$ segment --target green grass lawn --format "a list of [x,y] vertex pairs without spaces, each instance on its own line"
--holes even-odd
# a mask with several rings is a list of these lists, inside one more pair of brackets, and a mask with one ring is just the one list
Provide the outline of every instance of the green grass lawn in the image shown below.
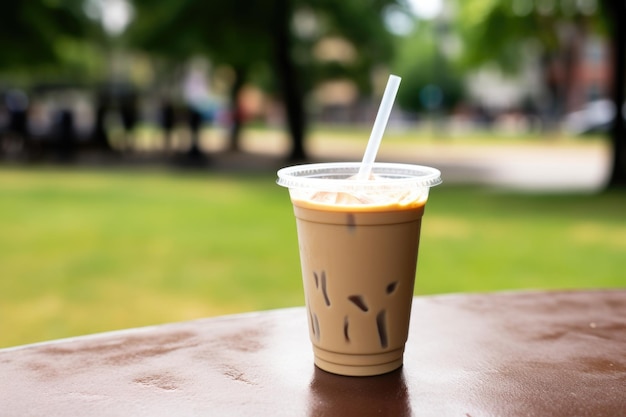
[[[106,170],[0,167],[0,347],[83,334],[229,313],[303,305],[295,224],[286,190],[275,185],[273,172],[266,175],[230,175],[214,173],[181,173],[153,170]],[[432,190],[424,221],[415,294],[540,288],[581,288],[626,286],[626,193],[607,193],[596,195],[536,195],[443,185]]]

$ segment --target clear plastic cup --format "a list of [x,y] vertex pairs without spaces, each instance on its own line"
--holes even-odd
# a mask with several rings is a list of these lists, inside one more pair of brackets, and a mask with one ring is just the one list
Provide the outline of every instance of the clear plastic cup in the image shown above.
[[383,163],[374,163],[371,179],[353,180],[360,167],[360,163],[325,163],[294,166],[279,170],[277,183],[289,189],[296,219],[303,282],[310,334],[317,367],[340,375],[363,376],[382,374],[392,371],[402,366],[404,347],[407,340],[416,269],[421,223],[430,188],[442,182],[438,169],[418,165]]

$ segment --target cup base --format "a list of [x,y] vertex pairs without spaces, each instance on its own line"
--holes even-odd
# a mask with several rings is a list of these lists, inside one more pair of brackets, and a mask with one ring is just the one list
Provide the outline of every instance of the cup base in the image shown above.
[[335,374],[347,376],[371,376],[385,374],[393,371],[399,368],[403,365],[403,354],[404,348],[378,354],[349,354],[327,351],[314,345],[314,361],[316,366],[325,371]]

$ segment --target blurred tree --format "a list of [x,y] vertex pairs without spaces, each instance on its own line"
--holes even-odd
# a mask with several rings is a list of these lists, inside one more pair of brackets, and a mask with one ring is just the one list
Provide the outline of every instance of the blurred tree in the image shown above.
[[30,0],[24,1],[5,2],[0,13],[0,66],[3,70],[17,69],[58,62],[62,58],[56,41],[66,38],[79,38],[86,33],[86,18],[82,12],[82,0]]
[[[238,115],[237,102],[239,91],[254,74],[259,66],[270,65],[272,81],[281,95],[285,108],[292,145],[289,159],[304,159],[306,155],[304,143],[306,128],[305,95],[322,78],[345,76],[355,81],[364,90],[368,89],[371,69],[377,64],[388,61],[391,56],[391,40],[382,23],[381,12],[384,5],[395,0],[347,0],[339,2],[332,0],[253,0],[243,4],[226,0],[206,2],[195,0],[162,1],[157,5],[148,0],[134,0],[137,16],[131,28],[133,42],[139,46],[175,59],[183,59],[196,54],[204,54],[215,64],[223,63],[232,66],[231,114]],[[324,36],[341,36],[353,44],[359,55],[352,65],[335,65],[339,72],[328,71],[333,63],[320,64],[312,55],[312,46]],[[242,121],[240,117],[234,117],[231,133],[231,147],[236,150]]]
[[612,167],[608,187],[626,189],[626,128],[623,113],[625,99],[626,81],[626,5],[624,1],[616,0],[603,0],[604,11],[607,17],[613,52],[613,58],[614,62],[613,66],[612,99],[616,110],[614,120],[612,124],[611,133],[613,151]]
[[183,62],[190,57],[198,55],[208,56],[215,65],[226,64],[232,67],[232,81],[230,97],[232,122],[230,136],[231,149],[239,149],[239,135],[242,121],[238,105],[239,94],[248,79],[251,68],[268,55],[273,24],[270,20],[272,7],[260,2],[248,2],[244,7],[236,2],[222,1],[206,2],[191,0],[161,2],[157,8],[149,0],[133,0],[138,14],[131,26],[131,42],[151,52],[159,54],[176,62]]
[[575,46],[587,33],[599,30],[603,23],[594,12],[585,5],[590,2],[578,2],[567,0],[536,2],[529,0],[476,0],[462,1],[456,0],[458,21],[458,27],[465,44],[462,61],[465,66],[474,67],[488,62],[495,63],[505,72],[512,73],[517,72],[529,57],[527,51],[532,48],[532,53],[539,53],[543,67],[544,84],[550,96],[550,101],[548,109],[549,122],[560,120],[566,110],[567,92],[574,75]]
[[[91,23],[83,11],[83,0],[29,0],[29,1],[4,2],[0,16],[0,70],[3,80],[9,88],[27,88],[29,94],[35,95],[77,87],[81,83],[87,81],[92,73],[94,59],[97,55],[88,45],[87,37],[91,29]],[[31,155],[39,154],[39,145],[32,142],[28,124],[31,103],[26,93],[20,92],[8,92],[7,97],[21,97],[18,106],[7,104],[9,116],[9,130],[18,137],[27,153]],[[63,105],[55,110],[56,124],[45,133],[54,137],[60,157],[65,159],[71,156],[75,139],[73,128],[75,120],[71,111]],[[14,100],[9,98],[7,103]]]
[[395,72],[404,76],[403,87],[399,90],[397,100],[399,105],[406,110],[421,112],[441,109],[448,111],[452,110],[464,96],[464,88],[462,84],[462,74],[455,60],[443,51],[442,45],[444,41],[436,29],[437,22],[424,22],[419,23],[416,29],[409,34],[398,38],[393,68]]
[[[522,52],[527,45],[539,46],[545,65],[558,60],[564,81],[555,84],[552,71],[545,71],[545,84],[553,99],[552,111],[555,117],[561,117],[564,111],[567,88],[573,78],[574,65],[573,46],[580,40],[579,35],[591,32],[608,34],[611,43],[613,66],[611,88],[611,97],[617,109],[621,109],[624,102],[625,76],[624,54],[626,31],[626,2],[619,0],[558,1],[502,0],[456,0],[458,27],[465,42],[464,63],[468,66],[474,66],[493,61],[506,71],[516,71],[526,57]],[[626,154],[624,121],[620,111],[616,111],[611,131],[611,139],[613,151],[613,165],[608,187],[626,185]]]

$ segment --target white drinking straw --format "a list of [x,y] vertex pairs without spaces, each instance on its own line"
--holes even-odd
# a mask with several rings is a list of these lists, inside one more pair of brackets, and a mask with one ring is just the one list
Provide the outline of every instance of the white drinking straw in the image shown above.
[[373,127],[362,161],[359,171],[356,177],[359,180],[364,180],[370,178],[372,169],[390,114],[399,86],[401,78],[395,75],[390,75],[383,95],[382,99]]

